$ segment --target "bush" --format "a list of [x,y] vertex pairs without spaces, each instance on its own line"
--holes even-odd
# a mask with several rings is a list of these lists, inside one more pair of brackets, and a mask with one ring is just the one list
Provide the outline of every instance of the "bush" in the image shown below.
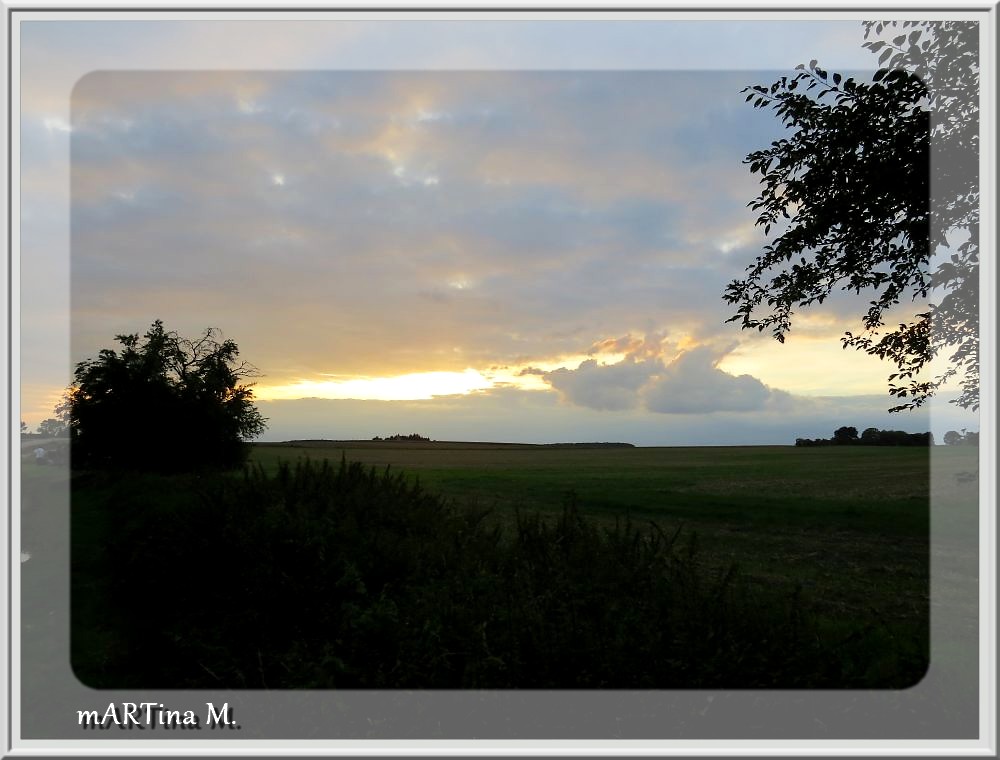
[[156,320],[141,340],[138,334],[115,336],[121,350],[103,349],[97,358],[78,363],[74,373],[74,382],[59,410],[69,419],[74,467],[159,472],[181,472],[212,468],[233,468],[243,464],[249,450],[244,442],[260,434],[267,425],[253,403],[252,388],[242,381],[255,372],[250,365],[236,363],[239,351],[234,340],[219,341],[218,331],[209,328],[197,340],[188,340],[164,329],[162,322]]

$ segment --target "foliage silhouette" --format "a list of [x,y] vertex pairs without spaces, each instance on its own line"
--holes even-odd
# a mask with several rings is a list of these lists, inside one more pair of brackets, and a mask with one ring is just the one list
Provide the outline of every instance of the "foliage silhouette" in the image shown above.
[[239,351],[234,340],[220,341],[219,331],[209,328],[194,341],[165,330],[161,321],[156,320],[142,338],[137,334],[115,336],[122,349],[103,349],[97,358],[78,363],[73,382],[62,405],[70,421],[73,467],[124,469],[167,472],[234,467],[244,462],[248,450],[244,441],[262,433],[266,422],[254,405],[251,387],[242,381],[256,371],[246,363],[236,364]]
[[[965,22],[865,22],[865,47],[879,55],[880,68],[868,83],[825,71],[813,60],[796,75],[743,90],[755,108],[771,108],[793,134],[745,157],[751,173],[760,174],[763,190],[749,206],[760,213],[756,223],[768,234],[780,225],[781,231],[747,269],[747,277],[729,283],[723,298],[738,309],[728,321],[739,321],[744,329],[768,330],[781,343],[791,328],[794,309],[821,303],[836,290],[873,293],[860,333],[845,333],[843,344],[893,362],[898,370],[889,376],[889,394],[903,401],[889,411],[918,408],[948,380],[959,375],[961,392],[955,402],[964,408],[979,408],[978,321],[979,205],[978,172],[978,24]],[[936,289],[942,296],[894,329],[887,329],[888,312],[906,299],[922,302]],[[941,351],[949,354],[949,368],[928,380],[919,375]],[[951,249],[948,258],[932,267],[932,258],[941,249]],[[889,42],[876,38],[888,30],[905,30]]]
[[916,446],[925,447],[933,445],[934,441],[931,431],[920,433],[909,433],[897,430],[883,430],[872,427],[865,429],[859,438],[856,428],[845,426],[836,430],[832,438],[826,439],[816,439],[798,438],[794,441],[797,447],[804,447],[856,445],[867,446]]
[[945,444],[951,446],[978,446],[979,442],[979,433],[975,431],[966,431],[964,428],[961,432],[950,430],[946,432],[943,439]]
[[68,427],[66,423],[58,419],[52,418],[48,418],[39,423],[38,428],[38,435],[46,437],[62,437],[68,434]]
[[858,441],[858,432],[856,428],[852,426],[844,426],[834,431],[834,442],[840,445],[851,444]]

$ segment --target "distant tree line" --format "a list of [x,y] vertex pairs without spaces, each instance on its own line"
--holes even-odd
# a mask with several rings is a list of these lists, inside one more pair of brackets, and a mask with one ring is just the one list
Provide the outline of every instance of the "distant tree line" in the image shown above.
[[866,429],[859,435],[856,427],[850,426],[844,426],[835,431],[832,438],[826,439],[819,439],[797,438],[794,445],[801,447],[851,445],[878,446],[931,446],[934,442],[932,432],[916,433],[909,433],[897,430],[882,430],[872,427]]
[[429,441],[432,439],[420,435],[416,433],[412,433],[407,435],[400,434],[396,434],[383,438],[379,436],[374,436],[371,440],[376,441]]
[[946,432],[944,436],[944,443],[951,446],[978,446],[979,442],[979,433],[975,431],[967,431],[964,429],[960,432],[952,430]]
[[[36,433],[31,433],[28,428],[27,424],[22,420],[20,424],[20,432],[22,437],[29,438],[56,438],[69,437],[69,426],[65,419],[48,418],[39,423]],[[57,406],[57,415],[60,409]]]

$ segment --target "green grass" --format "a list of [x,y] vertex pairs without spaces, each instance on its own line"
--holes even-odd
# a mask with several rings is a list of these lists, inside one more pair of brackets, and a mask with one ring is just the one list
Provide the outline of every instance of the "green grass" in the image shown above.
[[[232,616],[257,615],[253,630],[267,633],[240,661],[227,659],[225,642],[211,637],[189,653],[216,676],[196,668],[181,685],[196,688],[218,685],[216,677],[236,686],[465,686],[658,684],[612,675],[645,660],[621,652],[665,635],[657,620],[679,603],[689,609],[691,625],[659,643],[675,653],[656,666],[670,687],[742,684],[726,681],[728,671],[685,664],[676,652],[701,647],[698,630],[724,637],[702,653],[709,664],[739,657],[747,685],[900,688],[920,680],[928,651],[928,509],[931,492],[956,500],[977,487],[954,476],[974,465],[969,451],[934,449],[947,474],[930,484],[927,449],[866,447],[567,448],[484,444],[389,442],[299,442],[254,445],[250,461],[259,473],[252,478],[76,478],[73,490],[73,657],[88,684],[109,687],[158,683],[188,661],[179,656],[170,669],[140,675],[140,655],[124,655],[165,626],[182,625],[163,646],[194,646],[215,610],[236,604],[224,596],[187,621],[195,596],[146,632],[115,605],[122,577],[148,577],[151,561],[168,580],[178,573],[175,546],[186,546],[185,574],[249,579],[269,592],[261,610],[250,600],[233,607]],[[610,642],[586,681],[566,681],[573,663],[552,664],[538,646],[582,653]],[[290,645],[270,606],[295,597],[300,606],[321,605],[298,623],[301,637]],[[388,480],[333,477],[343,460],[388,476]],[[626,613],[656,562],[674,576],[642,591],[643,601]],[[784,669],[771,658],[780,632],[784,647],[798,647],[796,665]],[[646,552],[642,547],[676,534],[681,554]],[[330,475],[281,467],[303,461],[333,465]],[[951,512],[944,516],[950,531],[967,532],[970,516]],[[422,503],[440,494],[447,508],[405,512],[404,505]],[[306,593],[322,578],[323,595],[339,604],[340,613]],[[575,615],[593,616],[584,640],[573,637]],[[150,621],[166,613],[155,603],[144,613]],[[689,585],[667,605],[675,582]],[[358,669],[358,662],[382,662],[375,670]],[[622,614],[638,616],[626,626],[615,619]],[[751,655],[763,636],[772,643]],[[570,555],[553,554],[550,547],[562,545]],[[364,630],[372,648],[355,638]]]
[[396,447],[392,443],[260,444],[254,447],[251,460],[272,471],[279,461],[306,458],[358,461],[363,464],[407,470],[427,487],[461,503],[475,503],[481,506],[556,512],[566,493],[574,492],[583,513],[615,516],[628,512],[637,517],[800,527],[836,524],[838,529],[856,529],[914,536],[927,535],[928,457],[927,449],[848,447],[809,449],[790,447],[724,447],[593,449],[576,450],[540,447],[453,448],[435,445]]
[[836,626],[842,619],[857,623],[882,619],[915,636],[926,637],[928,613],[929,451],[918,447],[695,447],[582,449],[488,444],[308,441],[288,444],[257,444],[250,460],[272,472],[280,461],[345,459],[400,471],[462,508],[491,509],[490,519],[510,533],[519,513],[539,513],[552,522],[571,493],[581,513],[606,529],[627,517],[640,524],[653,522],[667,532],[680,527],[686,536],[696,534],[703,562],[717,570],[738,563],[741,574],[760,587],[803,588],[810,606]]

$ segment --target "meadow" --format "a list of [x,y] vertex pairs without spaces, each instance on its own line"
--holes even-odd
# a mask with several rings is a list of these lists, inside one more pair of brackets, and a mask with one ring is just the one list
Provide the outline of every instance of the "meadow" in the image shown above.
[[875,617],[923,638],[928,620],[928,557],[930,474],[928,449],[917,447],[856,447],[799,448],[790,446],[594,448],[451,442],[364,441],[302,441],[254,446],[251,461],[272,472],[280,461],[312,460],[353,461],[377,468],[399,471],[463,509],[488,510],[488,518],[511,533],[518,513],[539,514],[554,522],[570,498],[582,514],[606,530],[628,518],[637,524],[652,523],[697,543],[701,562],[713,570],[724,570],[734,563],[748,582],[769,587],[801,588],[813,609],[840,622],[868,623]]
[[951,473],[937,485],[930,482],[929,449],[917,447],[722,447],[650,448],[407,441],[301,441],[254,445],[243,473],[177,475],[74,473],[72,485],[73,664],[80,679],[98,688],[904,688],[919,682],[927,668],[929,647],[929,507],[932,490],[975,492],[975,484],[958,479],[972,452],[937,446]]

